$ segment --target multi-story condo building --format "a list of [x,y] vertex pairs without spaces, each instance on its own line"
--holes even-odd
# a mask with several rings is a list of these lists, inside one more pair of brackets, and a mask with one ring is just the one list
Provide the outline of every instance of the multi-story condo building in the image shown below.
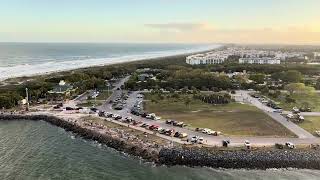
[[193,65],[206,64],[219,64],[224,63],[224,62],[228,57],[227,55],[223,55],[210,53],[205,53],[207,54],[200,54],[189,56],[186,59],[186,63]]

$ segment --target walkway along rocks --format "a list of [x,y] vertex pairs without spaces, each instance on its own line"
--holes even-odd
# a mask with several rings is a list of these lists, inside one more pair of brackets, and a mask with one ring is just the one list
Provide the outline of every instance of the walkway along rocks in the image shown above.
[[53,116],[39,115],[0,115],[0,120],[31,120],[35,121],[42,120],[79,135],[86,139],[90,139],[106,145],[119,151],[122,151],[132,155],[139,156],[148,161],[152,161],[159,164],[172,165],[184,165],[193,167],[196,166],[204,166],[216,168],[232,168],[236,169],[240,168],[253,169],[284,168],[293,168],[316,169],[320,169],[320,151],[308,149],[302,150],[254,150],[250,151],[240,150],[210,150],[198,148],[177,148],[179,147],[170,148],[158,147],[160,148],[149,147],[137,142],[121,138],[121,136],[116,136],[109,134],[103,134],[95,130],[83,127],[73,122],[70,122]]

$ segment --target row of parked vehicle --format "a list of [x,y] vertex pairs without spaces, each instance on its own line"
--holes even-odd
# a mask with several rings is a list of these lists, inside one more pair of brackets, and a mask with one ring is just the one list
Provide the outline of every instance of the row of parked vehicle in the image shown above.
[[184,122],[182,122],[171,120],[166,120],[166,124],[168,124],[179,127],[184,127],[188,125],[184,124]]
[[126,101],[129,97],[128,94],[127,94],[123,92],[115,98],[115,100],[109,102],[113,104],[113,108],[116,110],[122,110],[125,105],[126,105]]
[[179,138],[184,138],[188,137],[188,134],[186,133],[181,133],[174,130],[176,129],[165,129],[163,128],[158,125],[152,125],[145,123],[144,123],[140,126],[142,127],[153,131],[157,131],[158,133]]
[[275,103],[275,102],[268,98],[258,94],[252,94],[251,96],[257,99],[263,104],[264,104],[269,107],[274,109],[274,112],[282,113],[283,112],[282,108]]
[[305,120],[303,116],[300,114],[300,110],[296,107],[293,107],[291,111],[291,113],[287,114],[286,117],[288,120],[299,122],[303,122]]
[[205,134],[211,135],[218,136],[222,134],[220,131],[214,131],[208,128],[196,128],[195,131],[201,132]]

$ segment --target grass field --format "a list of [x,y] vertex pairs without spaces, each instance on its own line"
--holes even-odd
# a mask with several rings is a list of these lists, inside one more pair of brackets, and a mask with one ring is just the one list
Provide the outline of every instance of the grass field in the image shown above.
[[320,129],[320,116],[305,116],[305,121],[299,124],[300,126],[309,132],[313,134],[315,134],[315,131],[319,131]]
[[[232,103],[227,105],[212,105],[201,102],[201,101],[192,99],[192,102],[188,106],[183,102],[186,97],[182,96],[177,99],[173,98],[165,98],[156,102],[146,101],[145,105],[146,111],[155,113],[165,119],[172,119],[184,122],[191,125],[192,127],[209,128],[213,130],[220,131],[227,135],[244,136],[270,136],[275,137],[294,136],[291,132],[277,122],[255,107],[248,105],[236,103]],[[146,99],[155,99],[155,95],[146,94]]]
[[312,93],[314,94],[304,95],[293,95],[293,98],[297,101],[294,103],[289,103],[285,102],[285,100],[284,96],[279,96],[281,97],[274,99],[276,98],[270,98],[272,99],[278,103],[282,108],[286,110],[290,110],[294,107],[298,107],[302,106],[302,104],[306,102],[309,104],[312,109],[312,111],[319,112],[320,112],[320,94],[318,93]]

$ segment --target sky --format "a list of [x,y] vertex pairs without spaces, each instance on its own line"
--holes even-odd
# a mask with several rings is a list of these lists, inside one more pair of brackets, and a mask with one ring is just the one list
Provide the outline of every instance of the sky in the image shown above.
[[279,44],[320,44],[320,0],[0,0],[0,42],[141,42],[166,43],[170,42],[177,43],[230,43]]

